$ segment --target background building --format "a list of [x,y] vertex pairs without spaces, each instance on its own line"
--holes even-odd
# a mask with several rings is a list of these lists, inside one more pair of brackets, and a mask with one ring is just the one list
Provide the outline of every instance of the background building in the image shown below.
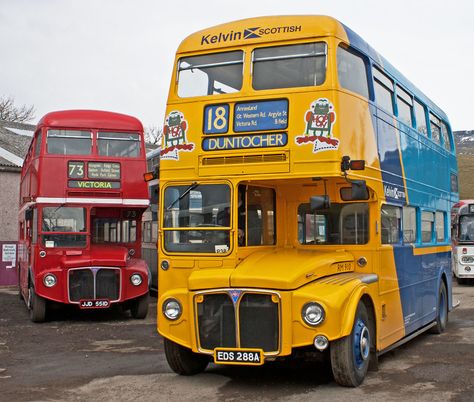
[[20,178],[23,161],[31,141],[35,126],[29,124],[5,122],[0,120],[0,241],[16,241],[18,238],[18,216],[19,194]]

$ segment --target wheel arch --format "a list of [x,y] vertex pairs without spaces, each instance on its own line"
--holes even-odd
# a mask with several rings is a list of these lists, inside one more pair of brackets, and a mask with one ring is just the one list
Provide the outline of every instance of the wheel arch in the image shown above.
[[367,285],[357,287],[351,295],[344,313],[341,324],[341,337],[347,336],[351,333],[354,324],[354,320],[359,302],[363,302],[366,308],[369,318],[370,323],[374,334],[374,338],[377,339],[376,335],[377,331],[376,318],[376,311],[372,296],[371,297],[369,286]]

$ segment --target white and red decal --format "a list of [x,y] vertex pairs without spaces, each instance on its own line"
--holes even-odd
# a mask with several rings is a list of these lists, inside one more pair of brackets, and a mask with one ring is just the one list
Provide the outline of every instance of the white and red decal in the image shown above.
[[332,133],[332,129],[336,119],[336,114],[333,104],[326,98],[320,98],[311,103],[310,109],[306,112],[305,117],[306,129],[303,135],[295,137],[295,141],[297,145],[302,145],[310,143],[313,144],[313,153],[315,153],[327,150],[336,150],[339,146],[339,140],[333,137]]
[[171,111],[165,119],[165,124],[163,130],[163,142],[162,149],[160,153],[160,158],[162,159],[179,160],[179,151],[192,151],[194,148],[194,143],[190,143],[186,141],[186,132],[188,128],[188,123],[184,118],[184,114],[179,111]]

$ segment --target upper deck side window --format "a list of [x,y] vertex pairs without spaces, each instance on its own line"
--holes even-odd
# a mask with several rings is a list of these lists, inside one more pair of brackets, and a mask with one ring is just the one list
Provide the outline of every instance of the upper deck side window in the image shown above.
[[416,123],[417,131],[425,136],[429,135],[428,134],[426,116],[425,108],[420,102],[415,99],[414,102],[414,107]]
[[181,58],[178,62],[178,79],[177,90],[178,96],[182,98],[231,93],[239,92],[242,87],[244,52],[239,50],[230,52],[218,53],[197,56],[193,56]]
[[316,42],[292,45],[276,46],[254,49],[252,56],[252,62],[253,73],[252,86],[256,90],[316,86],[323,84],[326,78],[327,46],[325,42]]
[[87,155],[92,153],[92,135],[91,131],[82,130],[54,129],[50,129],[47,133],[47,154],[72,155]]
[[117,157],[136,157],[140,156],[140,143],[141,145],[140,135],[137,133],[109,132],[97,132],[97,142],[98,154],[102,156]]
[[34,156],[39,156],[41,151],[42,135],[42,134],[41,130],[39,130],[36,135],[35,143],[35,147]]
[[366,64],[363,58],[353,52],[348,50],[340,45],[337,50],[337,66],[339,83],[342,87],[359,94],[369,99],[369,94],[368,85]]
[[441,142],[440,138],[441,136],[441,123],[440,119],[430,112],[429,115],[431,136],[433,141],[440,145]]
[[450,134],[448,125],[444,122],[442,120],[441,125],[441,134],[443,141],[443,147],[450,152],[453,151],[453,147]]
[[397,103],[398,117],[402,122],[411,127],[413,122],[412,115],[413,117],[413,100],[411,95],[399,86],[397,84],[396,88],[397,98]]
[[391,114],[392,114],[394,110],[393,105],[393,101],[394,85],[392,80],[387,76],[379,70],[377,68],[373,68],[372,71],[374,79],[374,83],[375,99],[377,105]]

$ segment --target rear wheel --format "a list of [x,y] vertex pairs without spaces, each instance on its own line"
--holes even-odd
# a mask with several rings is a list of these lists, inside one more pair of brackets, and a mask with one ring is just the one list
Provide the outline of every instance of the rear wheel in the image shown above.
[[359,302],[355,317],[352,331],[350,335],[332,342],[330,346],[330,352],[332,369],[335,381],[340,385],[350,387],[356,387],[362,383],[366,375],[369,366],[370,356],[370,351],[372,340],[372,335],[369,323],[367,310],[363,302]]
[[440,334],[445,330],[447,325],[448,319],[448,300],[446,287],[444,281],[441,281],[440,286],[438,291],[437,304],[437,308],[436,325],[431,328],[430,331],[431,333]]
[[194,375],[204,371],[209,363],[209,358],[208,356],[195,353],[191,350],[165,338],[164,341],[164,348],[167,361],[171,369],[176,373],[182,375]]
[[45,321],[46,317],[47,308],[46,303],[47,303],[45,299],[37,295],[35,291],[33,286],[30,284],[28,291],[28,303],[29,313],[31,321],[36,323]]
[[136,319],[142,319],[146,318],[148,311],[149,301],[149,297],[148,292],[147,294],[140,297],[132,301],[131,307],[130,310],[132,317]]

